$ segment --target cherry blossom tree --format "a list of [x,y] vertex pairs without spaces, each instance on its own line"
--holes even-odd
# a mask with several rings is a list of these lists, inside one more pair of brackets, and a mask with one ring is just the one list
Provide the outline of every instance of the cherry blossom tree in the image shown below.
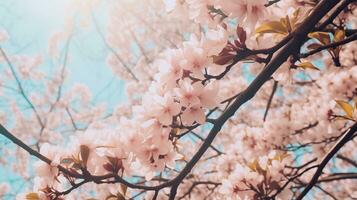
[[[4,47],[0,48],[1,77],[0,82],[0,97],[8,102],[8,109],[0,114],[0,133],[17,146],[2,153],[0,164],[10,166],[33,186],[20,194],[15,194],[17,199],[37,200],[88,199],[262,199],[357,199],[356,147],[357,125],[357,37],[356,0],[192,0],[140,1],[120,0],[111,2],[107,27],[100,27],[90,4],[86,11],[109,52],[106,62],[115,75],[126,82],[127,103],[118,105],[109,114],[104,106],[91,104],[92,94],[86,86],[78,84],[65,89],[63,85],[68,73],[66,66],[69,61],[71,40],[75,29],[71,23],[62,31],[55,34],[49,42],[49,53],[58,66],[48,74],[40,69],[42,56],[10,55]],[[8,183],[0,183],[0,198],[11,193]],[[0,30],[0,45],[12,37],[4,30]],[[15,93],[18,98],[10,98],[9,92]],[[37,161],[30,161],[29,156],[35,157]],[[8,161],[14,155],[17,160]]]

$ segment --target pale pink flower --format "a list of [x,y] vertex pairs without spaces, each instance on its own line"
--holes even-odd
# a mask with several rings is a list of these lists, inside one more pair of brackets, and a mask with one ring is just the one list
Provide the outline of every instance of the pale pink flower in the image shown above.
[[187,107],[182,114],[181,117],[183,124],[187,125],[191,125],[195,122],[199,123],[200,124],[204,124],[206,119],[205,114],[202,108],[198,105],[193,105],[188,107]]
[[154,98],[156,103],[158,104],[156,109],[156,115],[159,121],[164,125],[169,125],[172,123],[173,117],[179,114],[181,110],[181,107],[179,103],[175,102],[175,101],[171,94],[167,93],[166,93],[164,97],[157,96]]
[[159,120],[155,118],[152,118],[142,123],[141,126],[145,132],[147,136],[148,137],[152,137],[156,135],[154,134],[161,132],[164,127],[162,125]]
[[250,191],[247,185],[243,184],[241,182],[247,178],[247,174],[250,173],[250,169],[247,168],[240,165],[237,165],[234,171],[229,175],[227,179],[223,179],[222,181],[222,185],[219,191],[221,193],[229,197],[228,199],[245,199],[254,193]]
[[218,97],[219,87],[218,82],[212,82],[204,86],[198,82],[193,86],[201,88],[198,90],[202,91],[198,96],[198,97],[200,100],[200,102],[203,107],[211,109],[215,107],[219,104],[219,95]]
[[34,165],[35,165],[35,170],[37,175],[45,179],[48,184],[53,184],[55,180],[53,179],[57,176],[58,172],[58,168],[57,167],[60,161],[60,158],[59,149],[55,147],[52,147],[48,144],[46,143],[42,145],[40,149],[40,153],[48,158],[52,161],[50,165],[42,161],[36,161]]
[[175,86],[178,79],[182,78],[183,72],[183,70],[180,64],[184,58],[181,50],[171,50],[166,53],[166,59],[164,60],[160,60],[160,62],[157,62],[158,68],[159,66],[160,73],[157,74],[156,78],[162,85],[166,85],[167,88],[171,89]]
[[228,40],[228,35],[227,30],[222,27],[223,26],[218,26],[218,28],[214,29],[209,29],[205,34],[205,40],[203,44],[203,48],[204,48],[207,54],[207,56],[218,55],[227,44]]
[[59,46],[61,42],[65,39],[65,34],[62,32],[56,32],[51,35],[49,40],[48,43],[48,49],[49,55],[50,55],[54,57],[58,58],[60,54],[59,50]]
[[240,1],[234,0],[219,0],[217,3],[218,7],[222,9],[224,12],[232,17],[237,17],[238,22],[239,24],[243,24],[252,29],[254,28],[257,22],[265,16],[266,9],[265,5],[267,1],[265,0],[238,0]]
[[181,67],[186,70],[190,72],[193,77],[202,79],[203,78],[204,70],[207,66],[207,60],[208,58],[203,48],[199,47],[191,46],[187,45],[184,49],[184,56],[185,60],[181,63]]
[[157,146],[149,144],[149,143],[147,144],[143,143],[141,148],[139,149],[138,150],[137,154],[136,154],[140,161],[147,165],[153,164],[158,160],[160,153],[161,149]]
[[189,6],[189,12],[190,18],[195,20],[195,22],[200,23],[207,24],[211,25],[214,24],[214,20],[212,16],[209,13],[208,5],[209,6],[213,5],[213,0],[186,0],[186,1]]
[[[129,131],[125,133],[125,137],[123,137],[123,146],[129,151],[134,152],[138,150],[138,147],[140,147],[142,142],[144,139],[144,135],[140,134],[137,133],[139,132]],[[136,126],[140,126],[139,124]]]
[[185,79],[179,82],[179,88],[176,88],[176,93],[180,101],[180,104],[183,106],[188,106],[191,104],[200,104],[200,100],[198,96],[199,96],[202,91],[202,87],[199,87],[199,85],[197,85],[201,83],[192,84],[192,81],[189,79]]

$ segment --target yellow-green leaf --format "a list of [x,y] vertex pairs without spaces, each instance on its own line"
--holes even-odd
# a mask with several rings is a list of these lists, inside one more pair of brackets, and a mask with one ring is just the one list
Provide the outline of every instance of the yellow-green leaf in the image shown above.
[[337,42],[343,40],[345,37],[345,31],[340,29],[336,30],[336,31],[334,35],[334,42]]
[[292,29],[292,25],[291,27],[289,16],[284,17],[286,18],[281,18],[280,21],[286,29],[289,33]]
[[274,155],[276,156],[272,159],[274,160],[281,161],[285,158],[289,156],[287,153],[282,153],[284,154],[280,154]]
[[37,193],[28,193],[25,198],[27,199],[25,200],[40,200],[40,199]]
[[252,171],[257,172],[260,167],[258,161],[256,160],[255,159],[252,163],[248,164],[248,166]]
[[347,116],[347,117],[352,118],[353,116],[353,107],[347,102],[340,100],[336,100],[337,104],[343,109]]
[[321,43],[325,45],[330,44],[331,40],[330,39],[329,33],[325,32],[312,32],[314,33],[310,33],[307,35],[311,38],[316,39],[321,42]]
[[293,27],[292,28],[296,27],[297,23],[299,19],[300,13],[300,8],[296,9],[298,10],[295,10],[290,20],[290,23]]
[[305,62],[295,65],[304,69],[308,69],[321,70],[315,66],[310,62]]
[[264,23],[256,29],[256,33],[260,34],[271,33],[285,34],[289,34],[288,33],[287,27],[281,22],[277,21],[272,21]]

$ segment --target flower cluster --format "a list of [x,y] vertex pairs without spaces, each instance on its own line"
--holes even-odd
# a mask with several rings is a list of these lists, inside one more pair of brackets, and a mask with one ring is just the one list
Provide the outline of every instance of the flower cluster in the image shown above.
[[[227,178],[223,179],[222,184],[220,191],[223,195],[230,197],[229,199],[253,199],[258,197],[269,197],[274,195],[284,184],[287,180],[284,176],[284,168],[292,161],[285,156],[287,155],[278,155],[275,151],[271,151],[268,156],[263,156],[259,157],[259,160],[254,160],[253,162],[246,165],[235,165],[230,173]],[[276,199],[286,199],[290,194],[279,194]]]
[[[127,81],[125,86],[128,97],[126,104],[117,105],[113,112],[105,106],[95,102],[89,88],[81,84],[65,87],[68,61],[62,63],[59,48],[64,41],[72,37],[68,30],[54,34],[49,43],[49,55],[61,69],[54,71],[50,79],[41,67],[47,60],[41,55],[7,55],[7,51],[1,51],[0,62],[10,67],[0,71],[7,77],[0,80],[0,97],[5,97],[15,91],[21,100],[4,98],[11,116],[0,113],[0,122],[13,121],[12,132],[26,143],[31,143],[46,160],[34,162],[35,178],[30,193],[20,194],[17,199],[41,200],[98,198],[103,199],[118,199],[135,198],[141,195],[134,188],[152,187],[162,184],[175,182],[174,177],[180,177],[182,169],[189,163],[195,163],[178,186],[177,196],[182,199],[287,199],[296,197],[296,191],[304,187],[311,177],[310,166],[329,151],[342,135],[357,119],[357,69],[355,45],[349,45],[324,48],[349,37],[348,28],[355,28],[354,21],[347,25],[346,21],[356,19],[347,12],[353,13],[350,5],[327,29],[310,32],[300,52],[293,51],[272,75],[267,75],[258,92],[249,83],[258,76],[258,85],[262,84],[262,74],[275,57],[281,55],[281,48],[289,44],[294,32],[316,6],[317,1],[213,0],[167,0],[165,4],[152,0],[144,1],[139,5],[130,0],[117,1],[110,11],[107,33],[100,35],[109,51],[106,62],[116,76]],[[335,172],[339,169],[346,171],[346,175],[354,164],[350,158],[355,158],[355,140],[342,150],[324,173],[323,180],[328,180],[340,174]],[[17,148],[15,156],[24,163],[14,170],[28,179],[29,156]],[[145,191],[145,199],[166,199],[171,192],[167,187]],[[354,188],[352,183],[338,187],[339,199],[348,198]],[[250,99],[254,92],[254,97],[235,114],[236,99]],[[10,38],[5,31],[0,31],[0,45]],[[0,196],[9,193],[7,185],[0,184]],[[195,161],[189,160],[194,155],[202,158]],[[13,164],[0,158],[0,164]],[[5,156],[14,156],[11,152],[4,151]],[[168,26],[161,27],[167,19]],[[203,148],[207,149],[202,156],[201,152]],[[22,109],[24,103],[29,109]],[[298,174],[307,168],[306,173]]]

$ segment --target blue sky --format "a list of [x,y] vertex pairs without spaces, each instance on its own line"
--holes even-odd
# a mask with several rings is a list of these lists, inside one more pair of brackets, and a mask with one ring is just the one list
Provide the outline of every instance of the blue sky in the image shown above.
[[[64,28],[68,0],[53,0],[49,1],[43,0],[1,0],[0,5],[0,27],[4,28],[9,32],[10,41],[1,46],[10,54],[34,55],[39,54],[46,55],[48,48],[48,41],[53,33]],[[86,85],[92,90],[93,96],[100,95],[96,100],[110,104],[114,104],[124,99],[123,82],[113,75],[110,69],[105,62],[108,51],[103,43],[102,39],[92,24],[87,27],[76,27],[74,35],[70,45],[70,61],[68,65],[69,75],[66,85],[73,85],[73,83],[82,83]],[[95,10],[95,15],[101,28],[105,30],[106,24],[105,4],[100,4],[103,5]],[[40,67],[52,67],[48,61]]]
[[[42,55],[46,58],[49,39],[54,32],[63,30],[65,23],[65,19],[68,15],[68,3],[75,0],[0,0],[0,29],[6,29],[10,36],[10,40],[0,46],[10,55],[14,54],[27,55]],[[67,66],[69,72],[69,76],[65,83],[67,88],[76,83],[86,84],[92,92],[93,96],[93,103],[103,103],[107,105],[110,110],[121,102],[125,101],[124,82],[112,74],[111,70],[105,63],[108,52],[101,38],[92,24],[86,26],[77,26],[69,47],[70,61]],[[0,182],[7,182],[12,183],[12,191],[20,191],[23,187],[21,179],[9,169],[0,166]],[[103,30],[106,26],[107,12],[105,12],[106,5],[101,3],[94,13],[99,25]],[[0,157],[2,148],[13,148],[13,145],[9,145],[9,141],[0,136]],[[55,67],[49,60],[45,60],[41,67],[50,71]],[[5,63],[0,63],[0,71],[6,67]],[[16,158],[5,158],[12,160]],[[0,109],[7,109],[1,106]]]

